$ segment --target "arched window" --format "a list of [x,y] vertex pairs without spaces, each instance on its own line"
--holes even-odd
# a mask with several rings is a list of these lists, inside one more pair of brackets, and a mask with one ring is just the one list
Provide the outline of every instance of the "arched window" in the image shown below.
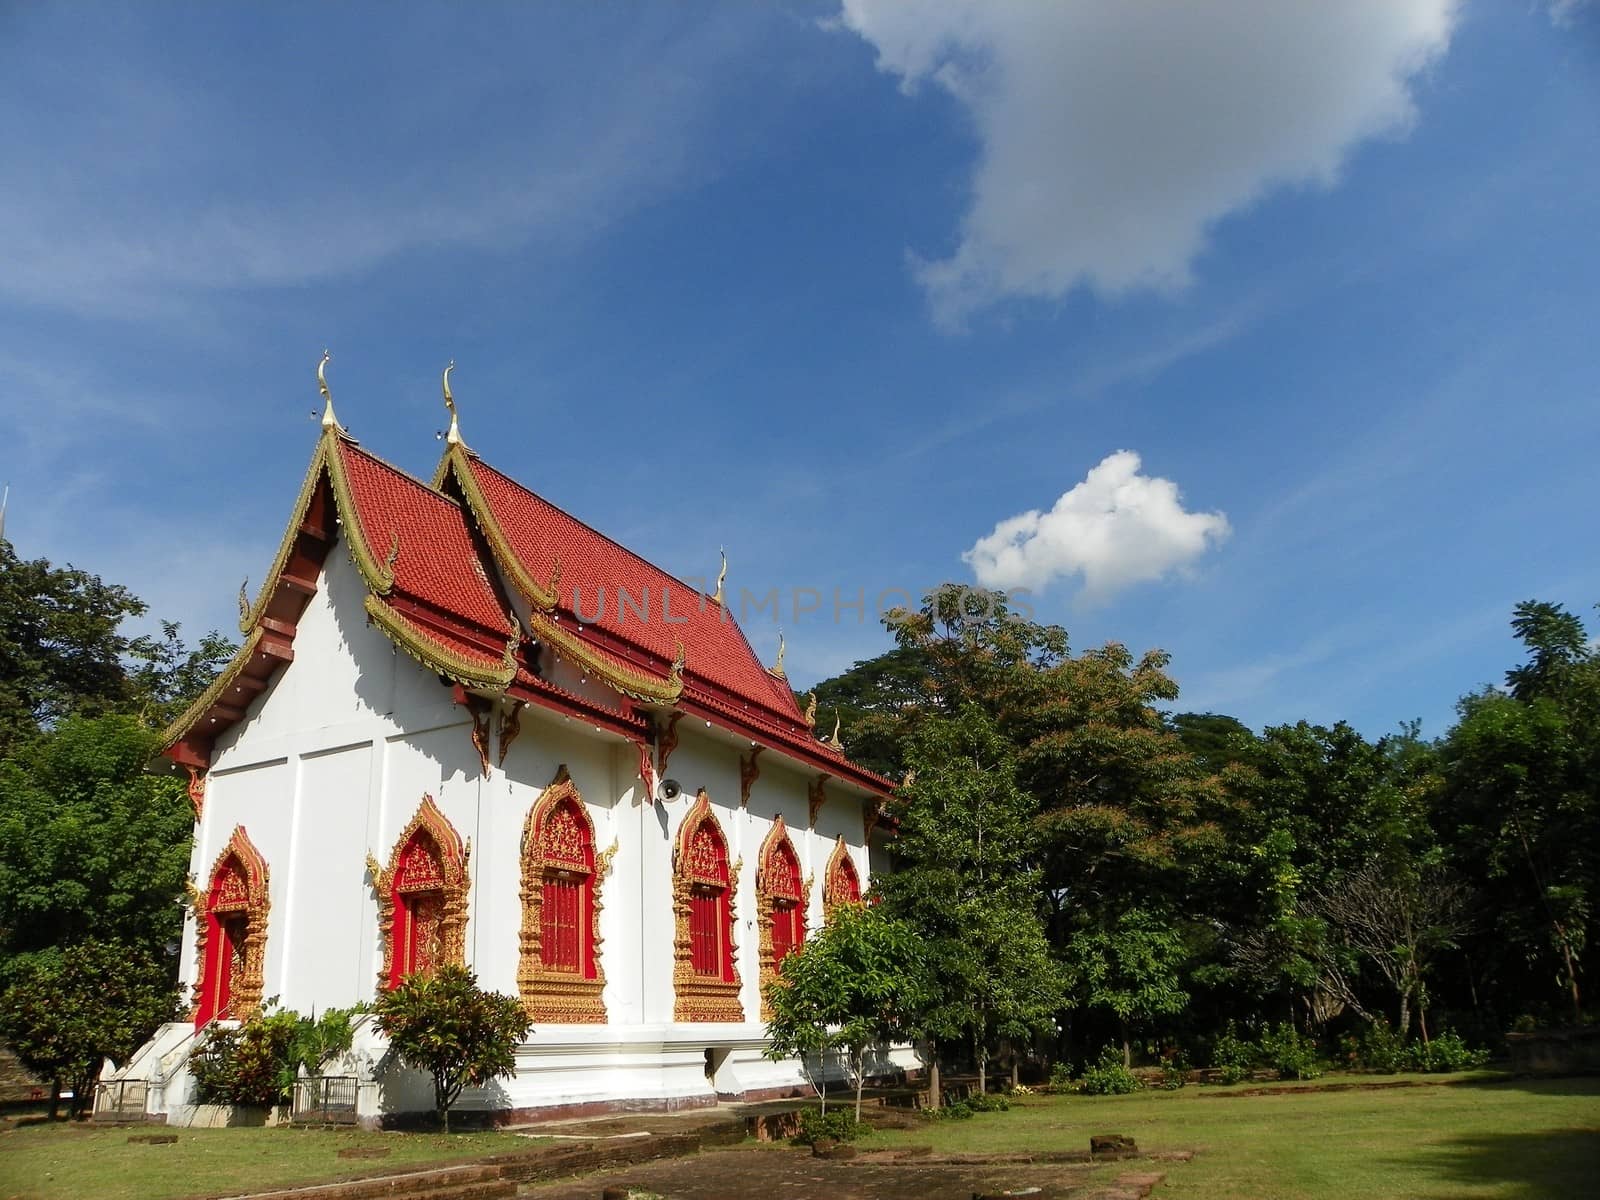
[[758,863],[757,880],[758,914],[761,930],[761,963],[762,1019],[769,1019],[771,1015],[766,996],[767,985],[777,976],[785,956],[801,947],[805,938],[805,913],[808,889],[802,879],[799,861],[782,816],[778,815],[763,844]]
[[730,867],[727,842],[711,808],[708,795],[702,788],[682,824],[674,853],[674,889],[676,930],[675,983],[675,1019],[681,1021],[743,1021],[733,942],[733,892],[736,885],[737,863]]
[[368,864],[379,899],[383,961],[379,985],[392,989],[413,973],[431,975],[440,965],[464,963],[467,892],[470,885],[466,869],[469,851],[429,794],[424,796],[419,809],[398,838],[386,870],[370,859]]
[[529,813],[524,826],[521,851],[521,892],[522,914],[518,984],[525,1008],[534,1022],[585,1023],[605,1022],[606,1016],[602,995],[605,981],[599,962],[599,876],[604,872],[603,856],[597,856],[593,824],[564,764]]
[[194,984],[195,1022],[199,1028],[213,1020],[244,1019],[259,1007],[263,989],[263,970],[269,900],[268,866],[241,826],[237,826],[212,868],[207,890],[190,896],[197,923],[197,956],[200,972]]
[[862,896],[860,878],[853,860],[841,834],[831,855],[824,879],[824,920],[828,919],[833,910],[843,904],[861,903]]

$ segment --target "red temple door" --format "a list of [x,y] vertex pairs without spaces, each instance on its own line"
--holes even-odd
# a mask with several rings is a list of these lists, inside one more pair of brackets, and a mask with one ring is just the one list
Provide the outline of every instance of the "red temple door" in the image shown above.
[[201,991],[196,1012],[196,1026],[200,1027],[213,1020],[225,1020],[235,1016],[232,1010],[234,991],[243,972],[245,947],[249,929],[249,915],[243,910],[248,901],[243,871],[231,860],[216,872],[207,899],[206,940]]

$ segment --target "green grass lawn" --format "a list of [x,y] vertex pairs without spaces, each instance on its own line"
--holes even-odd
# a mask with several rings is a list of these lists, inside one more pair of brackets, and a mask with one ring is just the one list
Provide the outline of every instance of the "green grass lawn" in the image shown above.
[[[1316,1084],[1276,1087],[1271,1095],[1238,1095],[1243,1088],[1196,1087],[1113,1097],[1041,1097],[1021,1099],[1009,1113],[979,1114],[970,1120],[932,1122],[924,1129],[875,1133],[860,1144],[877,1148],[933,1143],[937,1151],[973,1153],[1038,1149],[1086,1149],[1091,1133],[1131,1134],[1143,1150],[1199,1150],[1193,1162],[1163,1164],[1169,1193],[1185,1200],[1345,1200],[1349,1198],[1491,1198],[1505,1200],[1595,1195],[1600,1187],[1600,1078],[1502,1082],[1488,1077],[1445,1085],[1434,1075],[1423,1086],[1380,1090],[1332,1091]],[[1108,1177],[1129,1167],[1095,1173]]]
[[[529,1148],[534,1141],[506,1133],[439,1134],[309,1130],[288,1128],[172,1129],[160,1125],[100,1126],[60,1122],[28,1125],[0,1131],[0,1197],[4,1200],[171,1200],[326,1181],[402,1167],[440,1163]],[[343,1160],[336,1157],[339,1148],[385,1146],[391,1153],[380,1160]],[[146,1133],[177,1133],[178,1143],[163,1145],[128,1144],[129,1136]]]

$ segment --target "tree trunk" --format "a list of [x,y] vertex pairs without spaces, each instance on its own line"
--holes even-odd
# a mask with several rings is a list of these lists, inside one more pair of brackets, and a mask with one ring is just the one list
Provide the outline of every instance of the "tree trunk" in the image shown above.
[[59,1077],[52,1080],[49,1118],[52,1122],[58,1118],[62,1087]]
[[1410,996],[1409,992],[1402,991],[1400,998],[1399,1013],[1397,1028],[1400,1041],[1403,1043],[1408,1035],[1410,1022]]
[[1131,1069],[1131,1045],[1127,1023],[1125,1019],[1119,1019],[1119,1026],[1121,1031],[1124,1065],[1125,1069]]
[[934,1047],[929,1069],[929,1086],[927,1107],[932,1110],[938,1110],[942,1105],[942,1091],[939,1062],[937,1054],[937,1048]]
[[986,1076],[987,1054],[986,1049],[979,1036],[974,1034],[974,1056],[978,1071],[978,1091],[981,1096],[986,1093]]
[[1553,922],[1559,937],[1570,990],[1573,1014],[1573,1025],[1577,1026],[1582,1024],[1582,1012],[1579,987],[1576,977],[1571,946],[1564,928],[1560,922]]
[[856,1079],[855,1100],[855,1120],[859,1123],[861,1119],[862,1103],[862,1094],[864,1083],[864,1057],[865,1047],[860,1047],[853,1052]]
[[1010,1085],[1013,1090],[1020,1085],[1020,1054],[1014,1050],[1011,1058]]

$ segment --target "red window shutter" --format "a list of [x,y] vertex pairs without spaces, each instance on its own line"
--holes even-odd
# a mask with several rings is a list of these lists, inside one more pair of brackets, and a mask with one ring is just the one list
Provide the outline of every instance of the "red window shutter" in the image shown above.
[[549,969],[577,973],[583,970],[582,895],[585,881],[568,873],[548,874],[543,886],[541,956],[544,967]]
[[726,889],[701,886],[695,888],[691,898],[690,931],[692,968],[697,975],[721,977],[723,973],[722,932],[720,927],[723,907],[721,900]]

